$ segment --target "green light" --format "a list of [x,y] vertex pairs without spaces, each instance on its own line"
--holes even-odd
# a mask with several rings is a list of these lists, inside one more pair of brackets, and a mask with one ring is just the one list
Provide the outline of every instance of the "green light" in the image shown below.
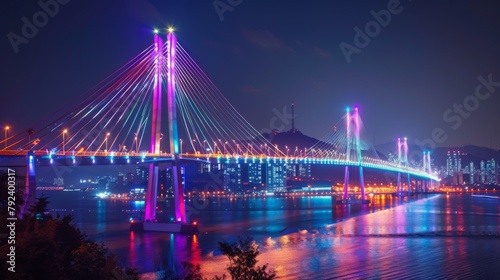
[[153,31],[154,34],[158,34],[159,32],[159,30],[155,28]]

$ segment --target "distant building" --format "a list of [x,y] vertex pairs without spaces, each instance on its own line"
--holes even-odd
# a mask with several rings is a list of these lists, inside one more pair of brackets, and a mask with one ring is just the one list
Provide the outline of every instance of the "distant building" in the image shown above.
[[137,166],[136,168],[136,172],[134,178],[136,184],[139,185],[147,185],[148,180],[149,176],[149,168],[145,166]]
[[470,184],[474,184],[474,180],[475,170],[473,162],[471,161],[469,165],[470,182]]
[[298,177],[303,180],[309,180],[312,178],[311,165],[312,164],[299,164],[298,169]]
[[248,163],[248,180],[249,184],[255,185],[259,185],[262,184],[263,179],[262,168],[262,164],[260,163]]
[[282,190],[286,188],[286,179],[287,165],[286,163],[276,162],[277,163],[268,162],[266,166],[266,191],[271,192]]
[[460,151],[448,151],[447,156],[447,161],[446,172],[447,176],[451,176],[451,185],[456,185],[463,184],[463,172],[461,162],[461,155]]
[[494,159],[492,159],[486,162],[485,173],[485,184],[497,184],[497,167],[496,163]]
[[483,159],[480,163],[480,183],[483,184],[486,182],[486,172],[485,163]]
[[225,164],[224,173],[224,191],[236,192],[240,192],[241,191],[242,183],[242,171],[241,164],[240,164],[236,162],[233,163]]

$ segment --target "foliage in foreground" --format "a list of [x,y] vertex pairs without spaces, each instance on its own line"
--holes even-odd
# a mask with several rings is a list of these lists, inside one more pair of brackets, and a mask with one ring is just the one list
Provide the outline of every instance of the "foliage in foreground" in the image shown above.
[[[110,253],[103,243],[99,244],[87,238],[72,222],[72,217],[68,215],[61,218],[59,216],[55,218],[48,214],[48,201],[47,197],[40,197],[22,220],[18,220],[16,224],[15,257],[15,273],[7,270],[9,266],[6,259],[11,245],[3,240],[0,247],[0,256],[1,266],[0,279],[83,279],[99,280],[104,279],[138,279],[138,272],[134,269],[125,269],[119,266],[117,255]],[[1,219],[6,219],[5,213],[1,213]]]
[[[228,258],[229,262],[227,270],[232,280],[270,280],[275,279],[276,275],[273,269],[268,269],[267,264],[262,266],[256,266],[257,262],[257,257],[260,253],[258,249],[258,246],[252,238],[248,237],[244,238],[238,238],[238,242],[229,243],[225,241],[219,243],[219,250]],[[164,275],[164,279],[179,280],[207,280],[207,278],[203,278],[200,269],[200,265],[194,265],[186,262],[182,262],[180,267],[176,267],[173,269],[168,269]],[[228,279],[224,273],[222,276],[217,276],[211,279],[213,280],[223,280]]]

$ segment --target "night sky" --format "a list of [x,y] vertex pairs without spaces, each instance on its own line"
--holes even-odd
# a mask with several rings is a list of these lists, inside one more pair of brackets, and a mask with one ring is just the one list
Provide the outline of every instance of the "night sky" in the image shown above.
[[[178,40],[204,70],[236,109],[258,130],[271,129],[271,120],[294,100],[296,104],[296,127],[307,135],[320,138],[340,119],[347,106],[359,105],[367,132],[376,144],[392,141],[399,136],[407,136],[413,144],[434,136],[438,146],[460,146],[466,144],[500,148],[500,35],[500,1],[402,1],[398,4],[394,1],[253,1],[249,0],[185,1],[112,0],[106,1],[66,1],[31,38],[17,46],[17,53],[8,36],[22,36],[23,16],[32,22],[34,14],[42,10],[37,1],[5,0],[1,9],[1,64],[0,89],[1,95],[0,124],[10,124],[15,132],[24,129],[45,115],[81,100],[81,94],[150,45],[153,40],[151,29],[174,25]],[[388,9],[393,11],[390,22],[376,31],[373,13]],[[355,42],[356,27],[364,31],[367,24],[372,35],[367,42],[360,39]],[[352,53],[347,60],[340,46],[342,42]],[[466,102],[463,112],[454,112],[454,105]],[[276,124],[290,130],[290,122],[286,119]],[[479,76],[492,80],[485,86],[478,80]],[[214,2],[223,10],[226,4],[227,11],[217,13]],[[479,85],[479,99],[474,95]]]

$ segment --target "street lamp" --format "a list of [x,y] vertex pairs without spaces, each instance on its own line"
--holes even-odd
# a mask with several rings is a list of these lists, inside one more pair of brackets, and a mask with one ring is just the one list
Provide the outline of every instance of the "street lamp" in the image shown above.
[[5,150],[7,147],[7,141],[8,131],[10,128],[9,126],[5,126],[4,130],[5,128]]
[[135,151],[136,149],[136,153],[138,153],[138,140],[137,133],[134,134],[136,135],[134,139],[136,148]]
[[65,129],[63,131],[62,137],[63,135],[63,155],[65,152],[65,136],[68,131],[69,130]]
[[105,152],[109,151],[108,150],[108,138],[110,135],[109,131],[106,135],[105,140],[105,148],[106,146]]

